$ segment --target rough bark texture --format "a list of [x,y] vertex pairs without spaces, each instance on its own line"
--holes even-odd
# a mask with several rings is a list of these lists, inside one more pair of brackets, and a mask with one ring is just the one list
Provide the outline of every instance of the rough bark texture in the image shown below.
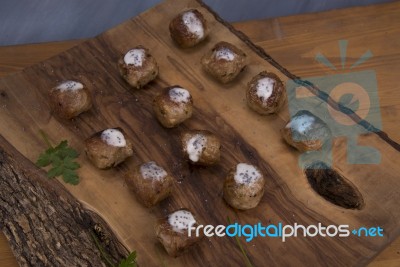
[[79,202],[56,180],[48,180],[44,172],[16,151],[4,138],[0,135],[0,226],[10,243],[17,260],[21,266],[107,266],[96,244],[96,239],[109,254],[109,260],[115,264],[123,257],[126,251],[113,235],[109,228],[99,216],[83,208]]

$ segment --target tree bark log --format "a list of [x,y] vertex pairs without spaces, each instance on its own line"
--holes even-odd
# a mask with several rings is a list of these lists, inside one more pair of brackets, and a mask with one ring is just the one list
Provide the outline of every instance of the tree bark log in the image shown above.
[[[9,241],[14,254],[20,266],[102,266],[115,265],[127,254],[127,250],[121,245],[105,222],[96,214],[84,209],[80,203],[56,180],[49,180],[44,171],[39,169],[31,162],[23,156],[0,135],[0,227]],[[108,256],[108,260],[104,258],[105,253],[100,253],[100,246]]]

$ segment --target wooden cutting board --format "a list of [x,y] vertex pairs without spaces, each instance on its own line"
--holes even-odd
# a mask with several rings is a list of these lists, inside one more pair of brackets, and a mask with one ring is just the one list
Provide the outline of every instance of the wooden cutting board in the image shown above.
[[[386,236],[379,238],[361,238],[353,236],[346,238],[292,238],[283,243],[279,240],[270,238],[258,238],[249,243],[242,242],[254,266],[311,264],[344,266],[365,264],[398,235],[400,214],[397,204],[400,200],[398,175],[400,167],[394,161],[399,152],[375,134],[362,137],[359,142],[373,146],[381,151],[382,161],[380,165],[346,165],[346,139],[340,139],[335,145],[335,166],[360,189],[366,203],[365,209],[358,211],[342,209],[324,200],[311,189],[302,170],[298,168],[298,153],[283,142],[280,131],[289,117],[287,105],[278,115],[263,117],[250,111],[246,106],[244,92],[246,83],[261,70],[275,71],[284,81],[288,79],[251,49],[251,43],[245,43],[196,1],[174,1],[170,0],[115,28],[62,54],[16,74],[0,80],[0,133],[33,162],[46,147],[38,132],[42,128],[55,144],[65,139],[82,152],[83,140],[95,132],[110,127],[122,127],[134,141],[135,153],[133,158],[117,169],[99,171],[88,162],[84,155],[80,156],[82,182],[77,186],[66,186],[71,193],[88,207],[102,215],[127,247],[138,252],[139,263],[145,266],[228,266],[245,265],[234,239],[226,237],[206,239],[187,253],[176,259],[168,257],[156,239],[153,230],[155,220],[176,208],[185,207],[192,209],[204,224],[227,224],[227,217],[242,224],[271,223],[298,224],[348,224],[355,228],[362,226],[382,226]],[[156,160],[173,174],[177,180],[174,196],[153,209],[147,209],[138,204],[133,194],[127,189],[123,176],[135,164],[148,160]],[[241,161],[257,164],[267,176],[266,193],[258,208],[244,212],[234,211],[222,201],[222,185],[225,174],[232,166]],[[246,52],[249,58],[249,66],[235,83],[223,87],[201,71],[200,57],[217,42],[222,40],[232,42]],[[59,121],[49,111],[47,91],[59,81],[66,79],[79,79],[89,85],[95,100],[94,109],[71,121]],[[161,127],[153,117],[151,101],[161,88],[173,84],[179,84],[192,92],[196,106],[193,118],[176,129],[168,130]],[[222,163],[213,168],[194,168],[183,162],[179,151],[178,136],[184,129],[208,129],[218,134],[223,141]],[[117,58],[125,51],[141,43],[148,47],[160,65],[160,77],[144,90],[132,91],[120,77],[116,65]],[[176,47],[169,37],[168,23],[179,11],[193,7],[199,8],[210,23],[212,31],[207,41],[195,49],[183,50]]]

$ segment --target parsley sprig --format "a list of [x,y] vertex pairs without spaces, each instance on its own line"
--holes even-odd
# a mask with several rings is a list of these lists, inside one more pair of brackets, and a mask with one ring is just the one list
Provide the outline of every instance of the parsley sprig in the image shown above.
[[136,251],[131,252],[127,257],[121,260],[118,264],[118,266],[113,264],[113,263],[110,256],[106,251],[102,245],[100,241],[96,235],[92,232],[91,235],[95,244],[99,251],[103,260],[104,260],[107,266],[112,267],[137,267],[136,257],[137,255]]
[[36,165],[40,167],[46,167],[50,165],[52,166],[47,173],[48,178],[53,178],[61,176],[65,182],[76,186],[79,182],[79,177],[76,171],[81,166],[75,161],[78,157],[79,153],[68,145],[68,141],[64,140],[60,142],[57,146],[53,147],[50,142],[46,134],[41,130],[40,132],[42,136],[49,148],[39,156]]
[[[242,254],[246,267],[254,267],[249,258],[246,252],[246,251],[242,245],[241,241],[240,240],[236,234],[235,239],[235,240]],[[230,217],[228,215],[227,220],[229,224],[232,224]]]
[[119,267],[137,267],[136,258],[136,251],[133,251],[128,255],[126,259],[121,260],[121,261],[118,266]]

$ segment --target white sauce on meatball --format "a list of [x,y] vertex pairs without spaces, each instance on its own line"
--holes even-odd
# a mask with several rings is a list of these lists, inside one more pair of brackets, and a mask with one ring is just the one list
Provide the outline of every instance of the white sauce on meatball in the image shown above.
[[157,165],[154,161],[150,161],[141,165],[140,170],[140,172],[142,176],[144,179],[148,179],[161,180],[167,176],[167,172],[161,167]]
[[182,16],[182,20],[184,24],[187,28],[189,32],[195,35],[200,39],[204,37],[204,29],[203,25],[201,21],[193,12],[189,11],[187,12],[185,12]]
[[61,91],[74,91],[83,89],[83,84],[79,82],[73,81],[66,81],[61,83],[55,88]]
[[232,61],[235,59],[236,54],[229,49],[230,48],[223,47],[215,51],[215,57],[217,60],[221,60]]
[[312,126],[315,121],[315,118],[312,116],[306,114],[302,114],[304,115],[297,116],[292,119],[286,126],[286,128],[290,128],[295,131],[296,131],[301,134],[305,134]]
[[235,182],[238,184],[243,184],[250,185],[254,183],[262,177],[261,173],[257,170],[257,168],[252,165],[244,163],[239,163],[236,167],[236,171],[234,177]]
[[168,216],[168,223],[172,226],[172,230],[176,232],[181,232],[188,229],[190,225],[191,226],[196,223],[196,222],[191,212],[184,210],[178,210]]
[[256,89],[256,93],[258,97],[262,99],[263,103],[264,101],[265,103],[272,94],[275,81],[276,80],[266,77],[264,78],[262,78],[257,81]]
[[195,135],[187,141],[186,148],[189,158],[192,162],[198,162],[199,159],[202,153],[205,148],[207,142],[207,138],[203,135],[199,134],[197,134]]
[[133,49],[129,51],[125,54],[124,59],[125,64],[132,65],[133,65],[136,67],[141,67],[145,58],[145,50],[140,48],[136,48],[138,49]]
[[172,101],[176,103],[185,103],[189,102],[190,98],[190,94],[188,90],[181,88],[177,87],[169,90],[169,96]]
[[101,134],[101,139],[109,145],[117,147],[125,147],[126,145],[126,141],[124,136],[121,131],[120,131],[116,129],[106,129],[108,130],[104,130]]

